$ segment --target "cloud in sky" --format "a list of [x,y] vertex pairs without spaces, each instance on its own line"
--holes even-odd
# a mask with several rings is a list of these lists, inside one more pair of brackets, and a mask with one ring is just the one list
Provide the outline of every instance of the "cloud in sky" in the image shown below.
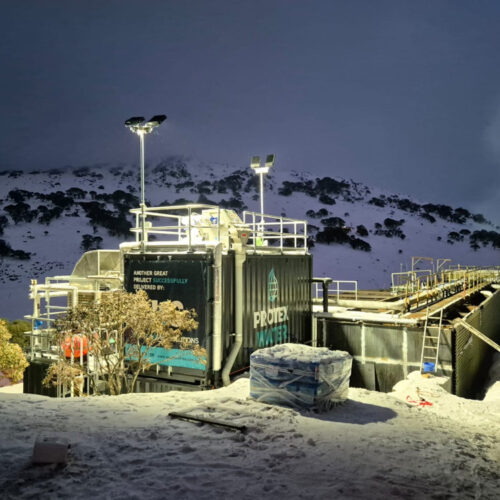
[[424,200],[460,204],[472,209],[494,199],[500,176],[497,158],[488,153],[495,141],[498,118],[494,118],[500,96],[500,67],[497,63],[500,35],[497,25],[500,7],[497,2],[442,1],[438,2],[362,1],[332,1],[292,2],[288,0],[222,1],[130,1],[44,2],[8,0],[2,4],[0,56],[4,75],[0,84],[3,120],[0,124],[0,168],[24,169],[103,162],[137,162],[137,143],[123,126],[123,120],[135,114],[166,113],[170,118],[146,144],[151,159],[174,152],[245,166],[252,154],[276,153],[279,169],[306,169],[317,174],[347,177],[417,196]]
[[483,138],[486,152],[489,156],[491,160],[498,164],[500,169],[500,98],[492,110],[490,119],[485,126]]

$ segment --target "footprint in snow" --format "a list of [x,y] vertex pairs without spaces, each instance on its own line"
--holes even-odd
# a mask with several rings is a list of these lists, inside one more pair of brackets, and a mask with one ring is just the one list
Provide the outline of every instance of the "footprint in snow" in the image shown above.
[[183,446],[179,449],[179,452],[184,453],[191,453],[195,451],[196,451],[196,449],[187,444]]

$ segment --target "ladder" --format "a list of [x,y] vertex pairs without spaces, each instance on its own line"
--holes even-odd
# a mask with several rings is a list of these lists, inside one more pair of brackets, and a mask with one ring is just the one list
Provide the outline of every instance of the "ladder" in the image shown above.
[[[440,343],[443,315],[443,309],[441,309],[439,319],[437,335],[432,335],[430,323],[432,322],[432,315],[429,315],[429,309],[428,307],[424,327],[424,331],[420,364],[420,369],[421,373],[436,372],[437,370]],[[424,369],[426,363],[430,364],[431,369]]]

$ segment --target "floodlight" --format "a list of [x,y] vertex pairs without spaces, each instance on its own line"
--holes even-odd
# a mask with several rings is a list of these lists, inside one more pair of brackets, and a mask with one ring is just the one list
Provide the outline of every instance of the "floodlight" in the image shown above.
[[266,156],[265,164],[261,165],[260,156],[253,156],[250,165],[254,172],[259,175],[260,179],[260,196],[261,216],[263,219],[264,215],[264,174],[268,173],[270,168],[274,165],[275,158],[275,154],[270,154]]
[[251,167],[252,169],[259,168],[260,166],[260,157],[258,156],[253,156],[251,160]]
[[167,116],[165,115],[156,115],[152,117],[145,125],[149,127],[155,127],[159,126],[162,122],[166,120]]
[[129,126],[128,127],[132,126],[136,126],[141,124],[145,121],[144,117],[132,117],[125,121],[125,126]]
[[270,154],[266,156],[265,166],[268,168],[271,168],[274,164],[275,159],[275,155],[274,154]]

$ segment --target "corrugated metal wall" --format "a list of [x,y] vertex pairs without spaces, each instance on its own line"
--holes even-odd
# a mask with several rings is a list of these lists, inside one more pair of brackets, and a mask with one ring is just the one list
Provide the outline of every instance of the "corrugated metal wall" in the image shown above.
[[[243,266],[244,298],[243,325],[243,345],[234,368],[248,366],[250,353],[263,345],[259,345],[258,328],[254,328],[254,313],[278,308],[287,307],[287,336],[284,340],[288,342],[300,342],[305,343],[311,341],[311,294],[312,260],[310,255],[254,255],[248,254]],[[269,293],[270,279],[274,273],[275,280],[274,284],[276,296],[271,302]]]
[[[311,256],[274,256],[248,255],[244,265],[244,285],[245,307],[243,319],[244,337],[243,346],[248,347],[256,347],[257,343],[253,322],[254,318],[253,312],[277,307],[288,306],[288,328],[289,340],[293,342],[305,342],[310,339],[310,322],[311,300],[310,286],[311,272]],[[278,283],[278,293],[276,299],[270,307],[268,291],[268,281],[271,270],[273,270]]]
[[[484,385],[491,358],[494,350],[483,341],[474,335],[460,324],[456,329],[454,351],[455,364],[454,383],[454,393],[462,397],[469,397],[478,396],[478,392]],[[491,296],[466,318],[467,323],[486,335],[494,341],[500,344],[500,290]]]
[[[355,357],[350,385],[383,391],[390,391],[395,382],[406,377],[407,373],[420,369],[420,359],[423,337],[423,328],[406,328],[406,334],[403,326],[375,325],[366,325],[330,319],[320,319],[318,326],[318,341],[331,349],[346,350]],[[447,376],[450,380],[443,386],[450,392],[462,397],[477,397],[479,391],[483,388],[494,350],[464,327],[459,326],[454,330],[449,327],[442,330],[437,374]],[[467,322],[496,342],[500,344],[500,290],[483,302],[467,318]],[[434,327],[433,334],[437,333]]]
[[[331,319],[320,319],[318,327],[318,342],[332,349],[345,350],[354,356],[351,380],[351,385],[389,393],[397,382],[404,379],[412,371],[420,370],[420,361],[423,337],[423,328],[381,324],[367,324],[342,321]],[[448,328],[442,332],[438,373],[450,377],[452,373],[452,339],[451,332]],[[451,391],[451,378],[447,389]]]

